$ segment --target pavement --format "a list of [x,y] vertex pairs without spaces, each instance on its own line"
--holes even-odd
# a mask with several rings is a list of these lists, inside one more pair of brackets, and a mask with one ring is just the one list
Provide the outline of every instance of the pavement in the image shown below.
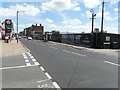
[[27,50],[22,46],[20,42],[17,43],[17,41],[15,39],[13,40],[9,43],[5,43],[2,39],[0,42],[2,43],[0,47],[2,47],[1,51],[2,49],[2,57],[9,56],[19,55],[19,54],[27,52]]
[[[80,88],[80,90],[85,90],[81,88],[101,88],[101,90],[104,90],[103,88],[107,88],[105,90],[112,90],[108,88],[118,88],[118,68],[120,65],[118,62],[118,58],[115,56],[109,56],[105,54],[98,53],[90,51],[91,50],[81,49],[76,49],[69,46],[67,46],[56,44],[54,41],[54,44],[46,42],[43,42],[39,40],[33,40],[21,39],[21,42],[30,50],[33,55],[38,61],[45,69],[51,76],[56,83],[62,88]],[[98,89],[94,89],[92,90],[96,90]]]
[[115,56],[118,57],[120,50],[120,49],[95,49],[84,47],[71,45],[67,44],[61,43],[50,41],[47,42],[53,44],[61,45],[74,48],[77,49],[81,49],[79,50],[83,49],[81,50],[87,50],[91,52],[94,52],[103,54],[111,56]]
[[42,89],[47,88],[47,89],[51,88],[55,90],[61,90],[59,86],[58,86],[56,82],[53,82],[51,77],[45,70],[38,61],[31,53],[20,41],[17,44],[16,40],[13,40],[9,43],[5,43],[5,42],[1,40],[1,45],[0,47],[2,47],[0,51],[2,51],[2,55],[1,60],[0,59],[2,65],[0,66],[0,70],[2,73],[1,72],[2,79],[0,83],[1,86],[2,84],[1,88],[44,88]]

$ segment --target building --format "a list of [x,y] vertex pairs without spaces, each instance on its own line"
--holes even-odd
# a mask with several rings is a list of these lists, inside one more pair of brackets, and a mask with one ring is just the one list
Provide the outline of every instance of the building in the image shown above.
[[43,27],[40,23],[39,27],[36,23],[36,25],[32,25],[32,26],[24,29],[23,34],[24,35],[28,37],[29,36],[30,36],[35,39],[42,39],[42,35],[44,31],[44,25]]

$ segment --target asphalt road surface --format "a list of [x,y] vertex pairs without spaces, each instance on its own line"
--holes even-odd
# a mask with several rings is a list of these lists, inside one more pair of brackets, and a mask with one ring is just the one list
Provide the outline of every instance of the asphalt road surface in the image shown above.
[[40,41],[41,40],[33,40],[21,39],[20,41],[29,49],[33,55],[38,61],[46,70],[58,84],[60,87],[65,88],[118,88],[118,69],[119,65],[118,62],[118,58],[113,56],[109,56],[102,54],[91,52],[87,50],[80,50],[64,46],[57,45],[53,45],[49,43]]

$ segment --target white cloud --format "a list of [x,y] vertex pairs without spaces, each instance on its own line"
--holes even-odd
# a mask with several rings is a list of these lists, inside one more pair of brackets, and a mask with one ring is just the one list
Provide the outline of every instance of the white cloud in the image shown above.
[[73,9],[77,9],[78,10],[79,9],[80,11],[80,8],[76,6],[80,5],[79,4],[75,2],[71,2],[70,0],[51,0],[50,2],[42,3],[41,9],[42,7],[43,12],[49,10],[60,11]]
[[115,20],[119,19],[118,18],[118,17],[111,18],[113,17],[109,16],[106,16],[105,19],[110,21]]
[[87,23],[83,25],[67,25],[63,26],[62,30],[63,30],[75,33],[80,33],[84,31],[84,32],[88,33],[89,32],[90,34],[91,30],[91,22]]
[[92,14],[89,10],[85,12],[86,16],[86,17],[91,18],[92,16]]
[[60,26],[53,24],[52,24],[48,26],[45,27],[50,30],[56,29],[54,30],[59,30],[61,32],[68,32],[77,33],[81,33],[83,31],[87,32],[91,32],[91,22],[87,23],[83,25],[67,25],[69,24],[61,26]]
[[82,16],[86,16],[84,14],[80,14]]
[[74,25],[81,24],[82,22],[78,19],[75,19],[71,20],[65,20],[62,22],[63,24]]
[[[96,15],[97,19],[99,17],[102,17],[102,12],[98,12]],[[107,16],[111,14],[107,11],[108,12],[104,12],[104,16]]]
[[11,6],[8,8],[0,8],[0,12],[1,10],[0,15],[0,16],[5,17],[7,17],[16,16],[16,12],[19,11],[26,11],[21,13],[24,13],[24,15],[31,16],[35,16],[39,14],[40,12],[40,10],[34,6],[33,5],[25,4],[24,4],[22,5]]
[[48,18],[45,20],[45,23],[52,23],[54,21]]
[[118,10],[118,8],[116,8],[113,10],[117,12]]
[[80,7],[76,7],[75,6],[74,11],[80,11],[82,9]]
[[118,27],[113,27],[115,26],[111,27],[106,26],[105,28],[104,26],[104,30],[107,30],[108,33],[114,33],[118,34]]
[[[96,14],[96,18],[101,18],[102,16],[102,6],[100,6],[98,12]],[[106,8],[104,8],[104,15],[105,17],[110,15],[110,14],[107,10],[106,12]]]
[[56,29],[58,27],[54,24],[51,24],[47,27],[50,29]]
[[120,11],[120,9],[116,8],[114,8],[115,13],[116,12]]
[[110,1],[111,5],[115,4],[119,2],[119,0],[112,0]]
[[94,8],[101,4],[99,0],[85,0],[83,1],[86,8]]

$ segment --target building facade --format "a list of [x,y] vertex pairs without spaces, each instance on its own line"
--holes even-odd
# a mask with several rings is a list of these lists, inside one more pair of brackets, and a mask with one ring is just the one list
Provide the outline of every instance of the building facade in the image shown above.
[[42,35],[44,31],[44,25],[43,27],[40,23],[40,25],[35,24],[37,25],[32,25],[32,26],[24,29],[23,34],[24,35],[28,37],[30,36],[31,37],[35,39],[41,39],[42,37]]

